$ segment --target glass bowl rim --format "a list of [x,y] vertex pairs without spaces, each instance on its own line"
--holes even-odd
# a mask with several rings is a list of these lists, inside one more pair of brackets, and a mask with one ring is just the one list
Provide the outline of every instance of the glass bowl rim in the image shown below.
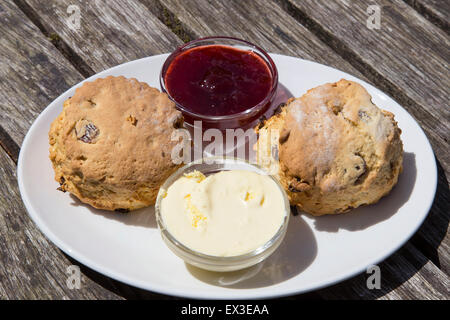
[[[173,245],[191,256],[201,260],[203,264],[207,261],[213,264],[222,262],[225,263],[235,263],[254,258],[263,253],[277,243],[284,235],[286,233],[290,215],[290,204],[286,192],[278,180],[273,176],[267,173],[265,169],[244,159],[233,157],[223,157],[218,156],[214,157],[204,157],[186,164],[170,175],[159,189],[155,205],[155,214],[159,230]],[[167,229],[162,218],[160,211],[162,197],[170,185],[178,179],[188,169],[195,165],[202,164],[205,159],[208,160],[220,160],[224,162],[229,161],[240,162],[250,166],[252,166],[261,171],[266,172],[266,175],[274,181],[281,192],[284,200],[285,214],[281,224],[276,233],[267,241],[262,245],[253,250],[243,254],[232,256],[216,256],[202,253],[189,248],[176,239]]]
[[[260,107],[268,104],[275,94],[277,89],[279,80],[278,77],[278,71],[275,63],[268,53],[260,47],[248,41],[234,37],[224,36],[212,36],[196,39],[188,42],[180,46],[167,57],[161,69],[159,78],[161,90],[168,95],[168,96],[182,112],[187,114],[195,120],[214,121],[229,120],[233,120],[237,118],[251,114]],[[235,41],[257,50],[261,55],[262,53],[264,63],[268,66],[272,76],[272,82],[270,90],[263,100],[251,107],[241,112],[229,115],[217,116],[212,116],[204,115],[188,110],[180,103],[175,100],[170,94],[166,87],[164,79],[165,74],[170,64],[177,55],[184,51],[188,47],[206,41],[212,41],[214,40],[220,41],[221,40]],[[219,44],[211,44],[214,45],[221,45]],[[224,44],[225,46],[230,45]]]

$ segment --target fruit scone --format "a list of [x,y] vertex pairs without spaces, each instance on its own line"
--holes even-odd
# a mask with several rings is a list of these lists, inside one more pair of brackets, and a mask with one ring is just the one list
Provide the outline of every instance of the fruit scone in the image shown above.
[[87,204],[100,209],[121,211],[125,212],[154,204],[160,186],[170,174],[178,168],[171,160],[171,150],[177,142],[171,140],[172,132],[183,125],[183,117],[167,95],[152,87],[133,78],[117,77],[109,77],[86,83],[76,89],[75,94],[64,102],[63,110],[51,125],[49,133],[50,157],[55,173],[55,178],[60,184],[60,190],[68,191]]
[[371,102],[371,97],[365,89],[357,83],[343,79],[335,83],[328,83],[309,90],[302,97],[288,100],[280,112],[262,123],[256,130],[258,134],[258,142],[256,146],[258,163],[279,178],[289,197],[292,205],[297,205],[300,210],[316,215],[343,213],[360,206],[377,202],[382,197],[388,194],[397,181],[402,168],[403,148],[400,138],[401,131],[398,127],[393,114],[380,109]]

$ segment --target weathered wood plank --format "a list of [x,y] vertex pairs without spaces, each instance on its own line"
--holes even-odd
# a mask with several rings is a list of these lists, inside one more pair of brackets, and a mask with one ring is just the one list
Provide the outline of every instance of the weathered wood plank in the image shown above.
[[[116,64],[120,62],[116,62],[109,56],[105,57],[107,58],[101,59],[96,60],[98,61],[88,63],[92,64],[94,70],[98,70],[95,68],[101,68],[103,64],[105,68],[106,67],[109,67],[111,63],[112,63]],[[68,43],[70,43],[71,39],[70,41],[71,38],[64,38],[64,40]],[[125,49],[123,52],[125,53],[129,51],[130,49],[131,48],[127,48],[126,52]],[[81,55],[82,51],[75,51]],[[76,45],[74,50],[78,50]],[[121,61],[120,60],[117,56],[117,61]],[[323,62],[329,64],[331,63],[327,62]],[[121,17],[117,20],[120,21]],[[345,71],[352,73],[351,71]],[[316,59],[312,58],[310,58],[314,60]],[[135,294],[133,293],[131,296],[132,296]],[[340,69],[343,69],[341,66]],[[252,9],[251,7],[249,11]],[[294,55],[298,55],[300,54],[296,54]],[[73,42],[76,43],[76,42],[77,41]],[[245,11],[244,8],[243,10]],[[251,40],[253,39],[248,39]],[[320,45],[320,40],[319,43]],[[275,50],[270,50],[273,51]],[[168,49],[167,51],[169,51]],[[354,72],[353,74],[355,74]],[[132,292],[134,292],[133,290]],[[244,29],[245,31],[245,28]],[[314,50],[313,51],[314,53]],[[338,67],[339,69],[339,66]],[[351,69],[351,66],[350,67]]]
[[[2,146],[9,152],[12,159],[17,162],[18,147],[32,121],[49,102],[65,90],[84,78],[64,58],[11,1],[5,1],[0,4],[0,55],[0,103],[2,111],[0,115]],[[88,278],[82,277],[83,290],[70,290],[65,286],[66,268],[70,265],[61,252],[51,245],[30,220],[23,206],[17,189],[14,164],[0,148],[0,181],[0,209],[1,259],[0,275],[1,279],[0,294],[2,298],[40,299],[49,298],[58,299],[70,297],[79,299],[84,298],[119,298],[116,295],[103,288]]]
[[[39,113],[57,96],[84,78],[64,57],[42,34],[10,0],[0,3],[0,57],[0,105],[3,111],[0,115],[0,124],[11,137],[16,144],[20,145],[27,130]],[[53,6],[43,6],[36,0],[37,6],[45,11],[40,20],[53,40],[66,36],[70,40],[69,45],[73,46],[78,54],[89,63],[89,67],[97,72],[109,67],[145,56],[172,50],[182,42],[143,6],[136,2],[98,2],[80,3],[81,15],[80,30],[72,30],[69,26],[67,8],[72,3],[59,1]]]
[[[37,19],[37,23],[53,41],[57,42],[64,37],[76,54],[83,59],[89,69],[96,72],[121,63],[157,53],[171,51],[182,42],[141,4],[136,1],[123,2],[101,1],[82,2],[60,1],[51,6],[44,6],[38,1],[32,1],[28,4],[21,0],[15,0],[27,13]],[[0,31],[2,35],[0,53],[5,59],[0,60],[0,93],[2,108],[6,111],[0,115],[0,123],[19,146],[29,126],[46,105],[71,86],[82,80],[83,76],[69,63],[64,58],[56,49],[10,0],[0,6],[1,22]],[[71,4],[80,8],[80,29],[73,28],[73,22],[67,10]],[[34,12],[33,5],[38,11]]]
[[407,3],[414,8],[421,14],[434,24],[441,28],[448,33],[450,32],[450,2],[446,0],[403,0]]
[[[183,42],[175,34],[153,15],[147,9],[142,3],[137,0],[124,1],[116,0],[97,0],[93,1],[69,0],[55,1],[52,6],[44,6],[40,0],[21,0],[29,6],[39,17],[41,23],[47,32],[56,34],[68,44],[78,56],[82,58],[85,63],[97,73],[103,70],[122,63],[157,54],[172,51]],[[80,23],[78,28],[71,22],[76,11],[67,13],[69,7],[73,10],[79,10]]]
[[450,298],[449,286],[450,284],[449,277],[440,270],[408,242],[396,253],[378,265],[380,268],[381,281],[380,289],[368,289],[367,284],[368,277],[372,275],[373,272],[361,274],[340,284],[317,291],[319,295],[326,299],[370,299],[395,300],[403,299],[440,300]]
[[[450,61],[450,39],[448,35],[428,21],[411,7],[400,0],[378,0],[369,2],[359,1],[322,1],[277,0],[293,15],[323,37],[328,39],[331,46],[342,55],[354,60],[355,64],[361,63],[363,68],[375,78],[380,77],[379,86],[393,94],[404,106],[421,124],[432,141],[434,150],[446,173],[450,173],[450,156],[448,148],[450,109],[448,103],[450,95],[449,86],[450,82],[448,61]],[[366,11],[369,5],[380,6],[380,29],[368,29],[367,22],[369,15]],[[394,95],[402,92],[406,95],[405,100]]]
[[[0,297],[18,299],[60,299],[64,298],[83,299],[116,299],[121,297],[154,299],[166,297],[127,286],[93,271],[61,253],[39,232],[26,213],[16,186],[15,169],[12,162],[0,148],[0,223],[1,244],[0,257],[1,264],[0,271]],[[41,33],[11,1],[5,1],[0,4],[0,65],[0,104],[1,108],[0,121],[1,128],[0,132],[1,144],[13,160],[17,161],[19,146],[32,122],[42,109],[62,92],[84,78]],[[64,285],[67,278],[66,267],[72,264],[80,265],[82,273],[82,290],[70,290]],[[32,270],[35,265],[40,266],[42,270]]]
[[[416,236],[415,244],[424,244],[420,247],[427,252],[430,259],[441,261],[440,265],[444,271],[448,272],[450,238],[447,233],[449,217],[448,204],[450,200],[446,175],[450,174],[448,143],[450,111],[448,104],[449,93],[448,60],[448,37],[439,29],[427,21],[410,7],[402,2],[396,1],[375,1],[371,4],[379,5],[381,9],[381,30],[371,30],[366,28],[367,12],[367,3],[339,1],[317,1],[305,2],[293,0],[285,8],[304,23],[308,23],[312,29],[323,28],[330,38],[330,42],[335,41],[342,43],[334,45],[335,50],[341,50],[340,46],[346,47],[344,51],[346,55],[354,54],[368,66],[392,84],[405,92],[415,103],[403,105],[416,119],[422,126],[430,139],[440,168],[437,195],[430,214]],[[426,60],[421,56],[426,52]],[[315,30],[321,34],[325,32]]]
[[[42,109],[62,92],[83,79],[73,66],[68,62],[11,1],[5,1],[0,4],[0,62],[0,104],[1,108],[0,121],[2,128],[2,146],[9,152],[12,159],[17,161],[18,147],[32,122]],[[25,299],[63,299],[67,298],[84,299],[116,299],[120,297],[103,288],[86,276],[82,276],[82,289],[70,291],[65,282],[68,276],[66,268],[71,264],[37,229],[26,213],[17,188],[15,165],[0,148],[0,178],[1,182],[0,187],[0,262],[0,298]],[[111,280],[105,277],[105,282],[113,287]]]
[[[328,48],[322,49],[324,45],[309,31],[292,19],[286,16],[277,5],[264,1],[253,1],[243,6],[241,2],[235,1],[190,1],[188,6],[185,1],[175,0],[166,0],[162,2],[151,0],[145,0],[146,3],[152,3],[156,14],[161,15],[161,9],[158,9],[158,4],[175,16],[188,33],[198,37],[209,36],[219,34],[225,34],[240,37],[256,42],[270,51],[295,55],[334,66],[342,70],[346,68],[349,73],[357,73],[353,67],[343,66],[340,61],[341,58]],[[445,174],[440,180],[439,194],[432,211],[426,222],[416,238],[425,243],[431,248],[437,248],[443,262],[448,261],[448,253],[446,249],[447,240],[443,246],[439,246],[446,233],[441,232],[444,227],[442,226],[438,229],[434,229],[435,225],[444,223],[445,229],[448,225],[448,214],[442,206],[449,200],[448,193],[445,193]],[[285,34],[285,37],[280,37],[279,34]],[[274,32],[276,27],[279,32]],[[360,75],[361,79],[366,77]]]
[[254,43],[271,52],[294,56],[330,65],[353,75],[364,78],[362,74],[334,52],[307,29],[288,16],[279,6],[264,0],[243,1],[191,0],[184,1],[180,0],[142,0],[155,14],[163,18],[166,10],[172,13],[187,30],[187,33],[197,38],[208,36],[224,35],[237,37]]
[[20,145],[30,125],[42,110],[54,99],[60,94],[83,79],[76,69],[70,64],[12,2],[9,0],[0,2],[0,105],[1,109],[0,118],[0,124],[11,137],[14,142]]
[[[66,283],[69,276],[67,269],[71,264],[80,265],[76,262],[68,260],[63,253],[47,240],[36,227],[27,214],[20,197],[17,185],[15,164],[4,151],[0,149],[0,206],[0,299],[119,299],[119,296],[107,290],[82,273],[81,280],[81,289],[69,289]],[[114,289],[114,283],[104,277],[105,284]]]
[[[171,12],[186,31],[194,37],[200,37],[218,35],[227,35],[240,37],[259,44],[268,51],[296,56],[326,64],[337,68],[359,77],[382,89],[387,89],[383,84],[383,80],[378,81],[365,71],[365,65],[358,71],[321,41],[309,30],[292,18],[287,16],[285,12],[278,6],[267,1],[249,1],[244,5],[239,1],[217,1],[205,0],[197,1],[166,0],[161,2],[157,0],[142,0],[154,13],[164,20]],[[403,99],[394,93],[401,92],[401,88],[395,91],[385,90],[404,106],[420,122],[427,134],[439,158],[443,162],[443,166],[447,169],[448,157],[447,148],[448,124],[442,121],[442,118],[433,115],[423,107],[414,104],[410,106],[411,98]]]

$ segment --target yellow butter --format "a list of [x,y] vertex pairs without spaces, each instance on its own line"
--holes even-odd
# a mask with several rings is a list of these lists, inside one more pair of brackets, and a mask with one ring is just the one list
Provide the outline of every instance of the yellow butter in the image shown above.
[[195,171],[185,175],[177,180],[168,188],[166,197],[161,200],[161,215],[168,230],[178,241],[193,250],[206,254],[218,256],[231,256],[243,254],[252,251],[266,243],[276,234],[284,220],[285,212],[283,195],[275,182],[268,176],[248,171],[232,170],[234,171],[224,171],[205,177],[202,173]]

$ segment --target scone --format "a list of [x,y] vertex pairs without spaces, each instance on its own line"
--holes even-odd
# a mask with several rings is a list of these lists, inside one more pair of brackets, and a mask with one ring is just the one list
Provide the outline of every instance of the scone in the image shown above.
[[380,109],[373,104],[367,91],[360,84],[342,79],[338,82],[325,84],[310,90],[300,98],[290,99],[280,112],[264,122],[258,127],[257,162],[271,173],[277,175],[287,192],[292,205],[297,205],[300,210],[316,215],[343,213],[359,206],[374,203],[389,192],[396,183],[402,168],[403,152],[399,129],[392,113]]
[[55,178],[60,184],[60,190],[70,192],[82,201],[98,209],[113,210],[125,212],[154,204],[159,187],[178,166],[173,163],[171,157],[171,150],[177,142],[171,140],[172,132],[182,125],[184,119],[167,95],[152,87],[133,78],[109,77],[91,82],[86,82],[76,90],[74,95],[64,102],[63,111],[52,124],[49,132],[50,156],[55,173]]

